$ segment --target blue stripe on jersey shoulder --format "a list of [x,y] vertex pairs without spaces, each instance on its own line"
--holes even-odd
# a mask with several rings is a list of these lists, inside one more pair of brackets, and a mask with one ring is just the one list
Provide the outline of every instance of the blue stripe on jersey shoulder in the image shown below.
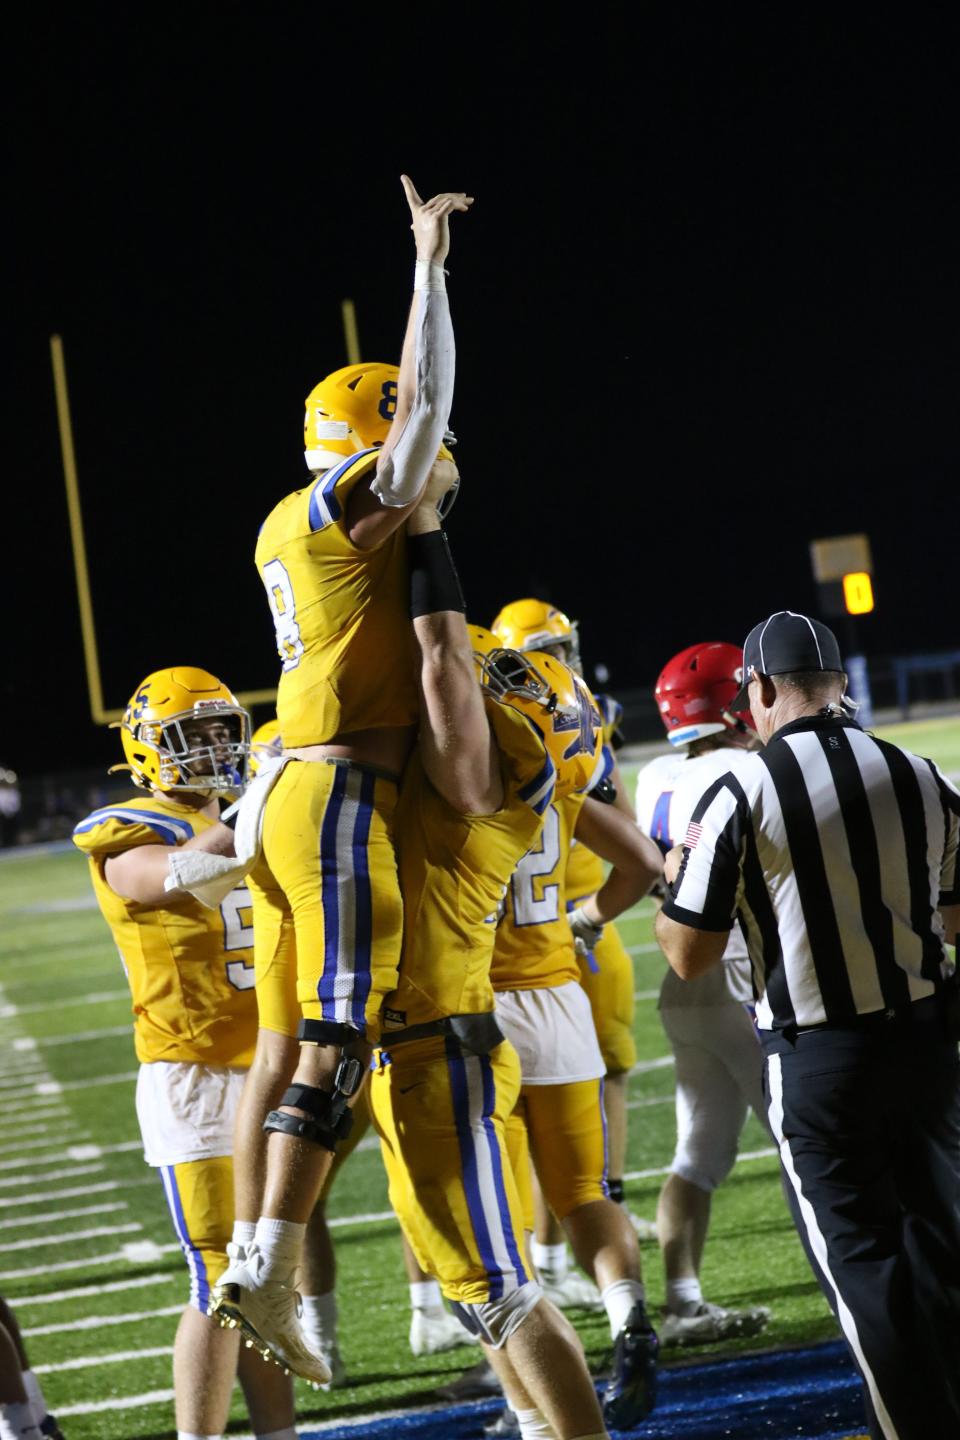
[[332,469],[320,475],[312,489],[309,504],[309,523],[312,531],[320,531],[340,518],[342,509],[334,493],[336,485],[348,470],[360,459],[375,452],[371,448],[346,458],[343,462]]
[[159,834],[166,844],[175,845],[193,837],[195,828],[188,821],[161,813],[119,806],[107,806],[93,812],[75,827],[73,834],[86,833],[113,818],[127,825],[145,824]]

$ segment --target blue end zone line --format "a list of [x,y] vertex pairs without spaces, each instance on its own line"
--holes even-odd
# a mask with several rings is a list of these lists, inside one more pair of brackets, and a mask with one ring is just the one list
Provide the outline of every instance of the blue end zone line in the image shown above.
[[[661,1371],[657,1410],[633,1431],[611,1433],[635,1436],[640,1440],[728,1440],[732,1434],[743,1440],[853,1440],[864,1435],[864,1416],[860,1382],[842,1341],[831,1341],[813,1347],[683,1365]],[[480,1440],[483,1425],[503,1407],[496,1399],[453,1406],[435,1406],[301,1425],[297,1432],[307,1440],[390,1440],[398,1435],[410,1440]]]

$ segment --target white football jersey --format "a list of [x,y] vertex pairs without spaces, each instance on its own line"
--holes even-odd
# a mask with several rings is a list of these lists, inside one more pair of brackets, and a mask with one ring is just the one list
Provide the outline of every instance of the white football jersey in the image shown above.
[[[691,816],[702,795],[716,779],[730,771],[736,771],[749,756],[749,752],[739,747],[725,746],[694,757],[680,752],[657,757],[641,770],[637,778],[636,811],[639,827],[656,842],[664,853],[684,841]],[[734,924],[724,956],[727,987],[732,997],[741,1003],[752,1003],[753,997],[746,947],[739,926]],[[692,998],[690,982],[679,981],[677,986],[669,986],[670,1003],[679,1003],[683,995]]]

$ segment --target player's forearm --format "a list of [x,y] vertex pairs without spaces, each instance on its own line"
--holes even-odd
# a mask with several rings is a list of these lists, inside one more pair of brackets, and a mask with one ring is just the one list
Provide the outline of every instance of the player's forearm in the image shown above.
[[423,489],[446,432],[453,398],[455,369],[455,344],[442,266],[422,264],[423,278],[415,295],[407,330],[413,329],[413,346],[405,344],[398,389],[398,408],[389,439],[381,455],[371,489],[383,505],[393,508],[411,504]]
[[646,895],[656,879],[659,872],[642,863],[626,869],[612,868],[600,889],[581,906],[588,918],[597,926],[611,922]]
[[[160,845],[145,845],[108,858],[104,867],[105,879],[117,895],[141,904],[168,904],[172,893],[164,888],[169,872],[168,861],[171,847]],[[217,823],[194,836],[179,848],[228,855],[233,854],[234,833],[225,825]]]

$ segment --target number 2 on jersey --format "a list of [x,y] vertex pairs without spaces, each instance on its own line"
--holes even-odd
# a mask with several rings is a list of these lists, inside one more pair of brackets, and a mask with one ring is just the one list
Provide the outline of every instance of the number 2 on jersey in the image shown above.
[[304,651],[299,625],[296,618],[296,606],[291,580],[286,568],[279,559],[272,559],[263,566],[263,578],[274,622],[278,650],[284,672],[296,668]]
[[535,881],[551,874],[557,869],[560,859],[560,821],[556,810],[551,804],[546,813],[539,849],[529,851],[517,865],[511,881],[514,921],[517,926],[551,923],[559,918],[559,882],[545,884],[539,898],[535,892]]

